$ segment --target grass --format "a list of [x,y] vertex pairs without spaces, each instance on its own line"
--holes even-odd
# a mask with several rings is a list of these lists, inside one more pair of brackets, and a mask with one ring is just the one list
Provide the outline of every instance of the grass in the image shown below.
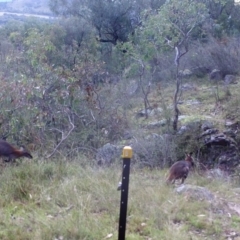
[[[118,183],[121,178],[121,165],[116,165],[109,168],[83,167],[76,161],[70,162],[23,162],[18,166],[9,166],[2,170],[0,177],[0,212],[1,216],[0,225],[0,239],[37,239],[76,239],[99,240],[111,235],[110,239],[117,239],[118,233],[119,210],[120,202],[120,191],[116,191]],[[218,205],[211,202],[194,200],[175,192],[174,187],[166,185],[164,181],[166,171],[162,170],[136,169],[132,166],[130,179],[128,209],[126,240],[159,239],[224,239],[227,231],[238,231],[240,218],[237,214],[227,215],[224,205]],[[202,185],[226,201],[231,201],[239,199],[238,194],[233,194],[233,187],[230,182],[215,180],[208,181],[203,177],[193,174],[185,181],[194,185]]]
[[[121,179],[121,173],[122,167],[120,163],[108,168],[100,168],[96,166],[90,166],[89,159],[79,158],[69,162],[62,160],[48,161],[24,161],[17,166],[7,166],[1,169],[0,182],[0,239],[7,240],[15,239],[22,240],[34,239],[39,240],[61,240],[65,239],[70,240],[78,239],[85,240],[118,239],[118,229],[120,198],[121,192],[117,191],[118,183]],[[176,240],[227,239],[228,233],[233,232],[240,234],[239,226],[240,220],[239,187],[239,176],[233,181],[209,178],[196,174],[192,174],[187,178],[186,183],[207,188],[216,196],[215,201],[209,201],[196,198],[183,194],[178,194],[173,186],[167,186],[164,181],[166,170],[139,169],[132,165],[130,180],[126,240]],[[183,104],[178,105],[182,115],[186,116],[181,123],[191,122],[196,119],[208,119],[224,129],[224,121],[227,111],[229,115],[237,115],[238,101],[238,85],[229,86],[232,95],[228,101],[220,100],[222,108],[216,109],[216,100],[210,83],[202,81],[200,86],[192,81],[196,88],[183,93],[182,98]],[[164,104],[168,107],[172,105],[172,97],[175,89],[173,85],[168,85],[161,93],[164,98]],[[162,108],[157,91],[149,95],[149,99],[152,104]],[[145,125],[147,121],[160,120],[161,113],[148,119],[138,119],[139,126]],[[201,103],[197,105],[186,104],[186,101],[197,100]],[[228,206],[232,205],[239,209],[239,213]],[[147,134],[149,130],[142,128],[141,131]],[[220,88],[220,97],[224,98],[224,94]],[[140,109],[133,109],[134,114]]]

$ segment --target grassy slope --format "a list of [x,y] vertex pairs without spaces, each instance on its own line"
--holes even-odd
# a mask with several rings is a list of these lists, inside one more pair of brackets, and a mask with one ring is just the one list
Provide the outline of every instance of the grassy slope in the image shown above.
[[[196,120],[207,120],[211,121],[221,130],[225,128],[226,119],[228,120],[226,116],[230,113],[233,118],[231,120],[237,119],[239,115],[236,109],[238,109],[238,103],[240,99],[238,95],[240,88],[240,83],[236,84],[229,85],[228,88],[229,92],[226,91],[226,88],[222,82],[217,85],[211,82],[207,79],[198,79],[190,78],[183,80],[183,85],[187,85],[191,87],[191,89],[183,89],[181,94],[179,108],[180,112],[179,125]],[[174,93],[175,89],[175,85],[172,83],[166,85],[162,85],[160,90],[154,89],[149,96],[150,105],[153,106],[162,107],[164,102],[160,100],[159,96],[160,92],[163,97],[165,106],[171,106]],[[164,117],[164,114],[154,116],[157,118],[150,117],[148,121],[152,122],[156,120],[161,120],[161,117]],[[146,119],[142,119],[142,123],[146,123]],[[227,95],[230,91],[231,96]],[[139,101],[141,104],[142,100]]]
[[[0,206],[1,211],[0,230],[0,239],[25,239],[42,239],[81,239],[98,240],[113,235],[110,239],[117,239],[120,196],[120,192],[116,191],[117,185],[121,177],[121,164],[105,169],[99,169],[95,167],[81,167],[79,163],[75,162],[68,163],[64,162],[51,162],[45,163],[24,161],[18,167],[10,166],[3,169],[0,178]],[[165,171],[138,170],[131,168],[127,231],[126,235],[128,240],[134,239],[179,239],[224,239],[229,232],[239,232],[240,217],[236,213],[229,211],[225,202],[229,201],[234,202],[239,200],[239,194],[232,190],[232,185],[228,182],[207,179],[193,174],[187,179],[187,183],[206,187],[218,196],[218,199],[224,199],[215,204],[204,201],[198,201],[175,193],[173,188],[165,185],[164,180]]]
[[[86,159],[80,157],[74,161],[70,162],[57,161],[53,162],[29,161],[24,160],[19,166],[12,166],[2,167],[0,178],[0,209],[1,213],[0,226],[0,239],[15,240],[69,239],[93,240],[104,239],[108,236],[112,239],[117,239],[120,198],[120,193],[116,189],[121,177],[121,162],[110,168],[104,168],[90,167]],[[223,180],[216,180],[193,174],[187,179],[186,183],[206,187],[216,195],[216,201],[212,202],[193,199],[176,193],[173,187],[166,186],[164,182],[166,171],[162,170],[135,169],[134,166],[131,170],[129,200],[127,230],[126,239],[130,240],[159,239],[173,240],[200,239],[224,239],[231,234],[240,233],[240,218],[239,189],[233,189],[239,186],[239,178],[233,183]],[[230,106],[235,106],[231,103],[238,95],[238,84],[230,86],[231,98],[225,99],[225,94],[221,86],[219,95],[221,100],[221,104],[216,104],[214,89],[207,81],[190,79],[183,82],[196,86],[192,90],[184,91],[182,96],[183,104],[179,105],[182,114],[188,116],[184,121],[201,118],[210,119],[218,124],[220,129],[224,127],[224,117]],[[167,107],[171,104],[174,89],[172,85],[164,86],[162,93],[165,97]],[[161,104],[158,91],[154,91],[149,97],[151,104]],[[197,99],[202,104],[194,105],[186,103]],[[228,203],[235,204],[236,211],[229,208]],[[148,120],[153,121],[154,116]]]
[[[116,189],[121,176],[121,165],[106,169],[101,169],[86,167],[82,167],[76,162],[67,163],[63,162],[47,162],[49,163],[23,161],[23,163],[16,167],[10,166],[3,168],[0,177],[0,204],[1,208],[0,233],[0,239],[38,240],[47,239],[79,239],[96,240],[106,238],[110,234],[114,235],[109,239],[117,239],[120,193]],[[189,199],[182,195],[176,194],[172,187],[168,187],[164,184],[165,172],[158,170],[153,171],[132,169],[131,173],[129,199],[127,231],[127,240],[157,239],[175,240],[188,239],[225,239],[228,234],[236,232],[240,235],[240,216],[226,206],[228,202],[235,203],[240,209],[239,198],[240,192],[233,188],[240,183],[231,183],[221,180],[212,180],[196,175],[191,175],[186,182],[210,189],[221,201],[215,204],[204,201],[200,201]],[[239,92],[238,85],[229,86],[233,97],[226,101],[224,91],[220,88],[221,105],[216,103],[216,91],[207,81],[199,82],[188,80],[184,81],[195,85],[194,89],[183,92],[182,100],[186,103],[179,106],[181,113],[188,116],[184,121],[202,118],[217,122],[219,128],[223,128],[226,111],[230,103]],[[164,87],[161,91],[165,98],[168,106],[172,103],[174,88],[170,86]],[[150,96],[150,103],[159,105],[159,93],[155,90]],[[194,100],[201,101],[198,105],[189,105],[185,102]],[[15,1],[13,7],[19,10],[20,2]]]

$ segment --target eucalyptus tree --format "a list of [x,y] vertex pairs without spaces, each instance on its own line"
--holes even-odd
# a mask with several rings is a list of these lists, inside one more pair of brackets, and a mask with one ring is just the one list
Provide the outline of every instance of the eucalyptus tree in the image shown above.
[[121,1],[97,0],[92,1],[78,0],[63,1],[59,0],[50,0],[50,7],[53,12],[59,15],[72,16],[83,18],[91,23],[97,31],[98,35],[97,37],[100,42],[106,42],[114,44],[114,45],[119,41],[125,42],[127,40],[128,36],[133,30],[136,21],[134,22],[135,15],[134,8],[134,2],[126,0]]
[[132,0],[90,0],[92,1],[84,0],[50,0],[50,8],[56,15],[73,16],[83,18],[92,24],[92,26],[96,29],[98,34],[97,39],[101,42],[110,43],[116,45],[118,41],[121,42],[125,42],[129,40],[129,36],[133,34],[136,28],[141,25],[141,14],[143,10],[148,9],[157,9],[167,0],[138,0],[140,1]]
[[240,29],[239,18],[240,20],[240,5],[236,4],[236,0],[199,0],[197,1],[201,2],[205,4],[209,14],[209,19],[212,20],[208,22],[208,27],[214,37],[216,37],[220,38],[227,34],[230,35],[235,33],[239,33]]
[[203,3],[207,6],[206,7],[208,10],[210,17],[211,18],[215,20],[219,19],[219,18],[222,14],[226,14],[228,15],[234,7],[235,5],[235,0],[198,0],[198,1]]
[[142,37],[141,41],[144,42],[145,40],[145,46],[147,46],[148,51],[145,51],[146,56],[148,56],[152,53],[155,55],[156,51],[163,52],[171,50],[175,52],[174,62],[175,66],[175,73],[176,87],[173,99],[173,107],[174,111],[173,124],[173,130],[176,131],[178,126],[179,109],[178,105],[181,82],[181,78],[179,72],[180,65],[182,57],[188,53],[194,30],[198,27],[202,25],[208,15],[206,5],[200,1],[188,0],[169,0],[163,5],[162,5],[157,14],[151,16],[146,22],[143,30],[141,30]]

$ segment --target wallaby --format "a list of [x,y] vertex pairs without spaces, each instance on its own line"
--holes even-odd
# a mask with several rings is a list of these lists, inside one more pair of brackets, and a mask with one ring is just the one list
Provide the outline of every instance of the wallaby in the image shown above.
[[18,149],[13,146],[7,142],[3,140],[0,140],[0,157],[7,157],[7,160],[4,161],[10,162],[8,161],[13,161],[18,158],[22,157],[33,158],[31,154],[23,148]]
[[186,159],[184,160],[175,162],[171,167],[170,167],[168,176],[166,182],[168,183],[172,183],[174,184],[176,179],[182,179],[181,185],[182,184],[183,184],[188,175],[190,168],[194,166],[194,163],[192,157],[192,153],[188,153],[190,154],[186,154]]

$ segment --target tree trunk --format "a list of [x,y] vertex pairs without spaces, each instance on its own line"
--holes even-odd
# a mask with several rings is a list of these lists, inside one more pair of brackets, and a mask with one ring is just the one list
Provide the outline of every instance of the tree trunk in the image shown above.
[[175,47],[175,52],[176,52],[175,56],[176,74],[176,89],[174,95],[173,103],[174,113],[173,125],[173,129],[176,133],[178,126],[178,119],[179,115],[178,102],[178,98],[180,86],[179,68],[181,55],[180,56],[179,48],[177,47]]
[[175,131],[177,131],[178,125],[179,110],[178,107],[178,99],[180,84],[180,80],[178,75],[178,71],[177,73],[176,80],[176,89],[174,95],[173,105],[174,111],[173,127],[174,132]]

